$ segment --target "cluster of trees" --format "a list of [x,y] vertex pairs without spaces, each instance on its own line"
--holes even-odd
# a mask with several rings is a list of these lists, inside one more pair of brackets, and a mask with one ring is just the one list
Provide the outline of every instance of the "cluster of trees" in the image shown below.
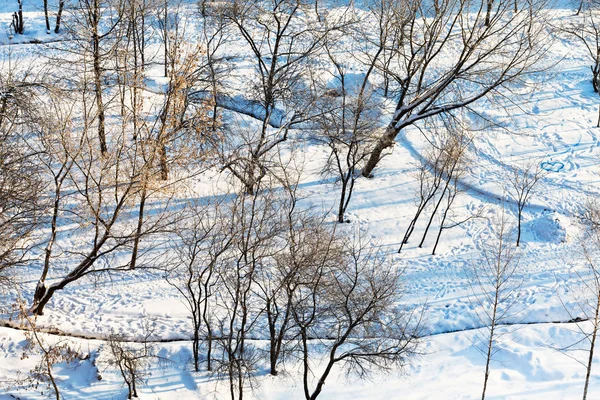
[[[88,276],[101,277],[140,268],[159,268],[190,311],[195,371],[203,366],[226,377],[232,398],[242,398],[258,367],[266,363],[272,375],[299,361],[305,398],[316,399],[333,368],[340,365],[363,377],[375,368],[402,367],[415,352],[421,326],[419,313],[397,306],[402,295],[401,272],[376,247],[357,236],[352,238],[298,198],[302,159],[296,144],[308,140],[322,144],[328,155],[322,171],[339,183],[335,220],[345,223],[356,181],[370,177],[406,127],[428,127],[423,132],[431,145],[418,172],[417,208],[397,252],[407,243],[421,217],[428,216],[420,247],[439,218],[433,251],[434,255],[443,232],[481,214],[454,217],[453,205],[460,192],[468,150],[475,135],[463,118],[474,114],[474,103],[500,97],[537,71],[548,41],[541,2],[508,0],[369,1],[334,7],[319,1],[281,0],[201,2],[196,9],[175,0],[84,0],[59,3],[54,32],[59,33],[63,17],[63,39],[47,47],[43,61],[27,66],[9,59],[0,72],[0,280],[8,286],[16,265],[38,263],[41,273],[28,311],[41,316],[50,300],[62,289]],[[507,186],[517,206],[519,237],[522,213],[543,174],[536,165],[516,168]],[[192,200],[194,183],[209,176],[219,176],[227,187],[208,200]],[[134,365],[118,364],[135,393]],[[19,9],[14,27],[17,34],[28,33]],[[132,358],[116,341],[112,351],[122,359]],[[487,265],[503,271],[501,259],[487,256]],[[65,248],[60,238],[77,234],[78,241]],[[46,30],[50,33],[50,11],[44,0]],[[268,339],[264,349],[251,344],[253,338]],[[232,113],[245,114],[243,123]]]
[[[193,354],[195,371],[199,371],[203,363],[207,370],[218,372],[229,380],[231,398],[242,398],[246,387],[258,368],[266,363],[270,374],[277,375],[289,362],[295,366],[300,359],[305,397],[312,400],[318,396],[333,367],[337,365],[364,375],[380,368],[402,367],[415,352],[421,324],[418,313],[399,307],[402,272],[360,237],[349,239],[339,234],[323,219],[301,208],[294,189],[283,193],[260,186],[258,193],[210,204],[190,204],[190,214],[181,227],[165,272],[166,278],[180,293],[193,321]],[[324,370],[318,374],[315,364],[324,352]],[[265,347],[256,347],[248,339],[266,339]]]
[[[337,217],[343,223],[358,175],[370,176],[386,148],[390,147],[399,131],[422,120],[447,121],[455,118],[454,112],[501,90],[532,71],[542,53],[537,3],[515,13],[511,4],[500,2],[483,17],[483,4],[461,0],[427,3],[373,1],[331,12],[321,4],[292,1],[236,2],[229,4],[203,3],[198,15],[199,25],[191,29],[181,5],[172,2],[95,0],[75,2],[69,10],[68,38],[50,49],[46,63],[23,70],[10,63],[2,83],[1,121],[7,149],[18,149],[16,170],[32,165],[28,186],[32,208],[41,211],[33,216],[19,210],[18,218],[29,218],[24,227],[33,228],[32,218],[50,226],[50,235],[45,241],[44,263],[32,310],[39,314],[56,291],[87,274],[137,268],[142,238],[164,231],[178,216],[167,210],[174,193],[202,171],[218,168],[243,187],[240,194],[255,196],[263,180],[281,180],[282,161],[281,150],[290,146],[308,130],[308,139],[323,142],[331,152],[323,173],[332,174],[341,184]],[[442,188],[435,210],[447,199],[437,242],[443,229],[453,226],[445,220],[458,191],[459,165],[470,135],[448,128],[431,141],[439,143],[433,188]],[[51,270],[59,227],[71,222],[93,233],[79,248],[68,250],[81,259],[63,279],[46,288],[45,281]],[[254,65],[242,84],[246,96],[232,96],[233,73],[241,58]],[[148,86],[149,71],[162,63],[167,84],[158,90]],[[229,108],[252,116],[257,123],[240,127],[223,112]],[[398,100],[390,124],[380,127],[386,97]],[[130,260],[108,261],[115,253],[130,248]],[[243,55],[231,56],[227,43],[234,43]],[[43,207],[35,205],[38,193],[45,193]],[[419,209],[428,204],[432,194],[422,193],[425,197]],[[13,220],[15,237],[25,237]],[[36,188],[38,178],[44,177],[45,188]],[[156,210],[145,212],[150,202]]]

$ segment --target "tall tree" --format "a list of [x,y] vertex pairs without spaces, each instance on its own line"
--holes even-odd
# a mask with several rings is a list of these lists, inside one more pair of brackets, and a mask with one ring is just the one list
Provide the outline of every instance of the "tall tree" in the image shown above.
[[[486,2],[467,0],[444,0],[437,2],[402,2],[397,5],[399,11],[391,22],[401,28],[392,54],[394,61],[381,67],[397,84],[397,100],[395,110],[390,122],[374,147],[362,173],[368,178],[383,156],[385,150],[393,146],[396,136],[404,129],[424,119],[469,106],[489,95],[500,93],[512,83],[535,71],[534,67],[543,58],[546,41],[542,28],[544,17],[540,14],[541,3],[531,3],[530,8],[514,12],[512,8],[512,0],[498,0],[495,11],[488,24],[484,24]],[[445,63],[438,62],[443,58]]]
[[[248,92],[252,95],[259,119],[259,126],[252,132],[242,132],[243,136],[240,141],[240,132],[236,132],[224,167],[232,173],[243,185],[246,193],[252,194],[262,179],[267,175],[269,168],[268,157],[279,144],[287,140],[290,128],[310,118],[312,99],[306,96],[307,91],[303,78],[310,60],[322,46],[328,28],[324,25],[303,23],[306,18],[312,18],[306,4],[291,0],[240,1],[225,10],[225,17],[238,32],[250,52],[251,59],[255,66],[254,73],[249,80]],[[284,109],[277,109],[276,104],[285,104]]]
[[481,262],[473,265],[471,271],[473,297],[476,307],[477,317],[484,326],[477,335],[477,348],[485,358],[485,369],[482,392],[482,400],[486,397],[492,361],[500,348],[498,340],[502,335],[501,325],[505,324],[513,318],[517,311],[516,307],[522,282],[519,276],[519,262],[516,248],[509,245],[509,238],[510,226],[503,207],[499,219],[493,226],[493,230],[483,249]]

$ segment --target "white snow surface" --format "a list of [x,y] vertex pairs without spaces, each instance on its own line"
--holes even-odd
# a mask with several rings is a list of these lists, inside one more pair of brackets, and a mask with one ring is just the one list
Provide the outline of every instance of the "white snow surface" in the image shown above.
[[[524,211],[522,244],[519,250],[519,288],[516,311],[498,340],[499,351],[493,359],[488,392],[488,399],[570,399],[581,398],[587,353],[577,350],[565,353],[556,350],[577,343],[591,326],[586,322],[567,322],[581,316],[570,293],[577,292],[576,278],[584,269],[577,237],[580,208],[587,198],[597,193],[600,129],[595,127],[600,99],[592,89],[586,50],[570,37],[557,36],[547,55],[547,70],[529,78],[532,89],[519,107],[508,108],[512,119],[492,103],[483,101],[475,107],[491,119],[506,120],[517,135],[498,129],[479,135],[471,147],[469,172],[463,183],[467,191],[457,199],[459,215],[482,209],[485,216],[446,231],[436,255],[431,255],[433,234],[421,249],[416,246],[425,226],[422,220],[400,256],[395,254],[414,210],[416,183],[413,174],[426,143],[418,129],[407,129],[398,138],[392,153],[382,160],[372,179],[358,179],[343,230],[359,229],[390,252],[399,268],[404,268],[405,306],[423,307],[428,330],[420,352],[405,371],[374,375],[371,380],[360,381],[337,372],[328,380],[321,398],[327,399],[470,399],[480,397],[486,359],[479,350],[485,329],[479,320],[469,270],[481,260],[481,250],[500,211],[499,200],[504,194],[503,180],[508,166],[537,159],[549,173],[542,181],[543,187]],[[151,323],[157,352],[172,362],[152,365],[141,388],[142,399],[227,398],[227,387],[213,375],[191,372],[190,318],[176,291],[157,273],[141,270],[114,276],[109,280],[80,280],[57,292],[38,321],[38,325],[96,339],[70,338],[46,335],[48,341],[67,340],[83,355],[91,354],[90,359],[54,367],[64,399],[126,399],[126,390],[115,368],[102,362],[103,335],[119,333],[135,338],[143,334],[144,321]],[[61,40],[61,36],[45,35],[41,2],[25,0],[26,36],[8,39],[7,27],[16,5],[10,0],[0,0],[0,57],[35,61],[46,48],[29,42]],[[0,329],[0,385],[7,391],[0,398],[44,398],[47,393],[8,384],[29,371],[40,357],[21,358],[25,342],[24,332],[6,327]],[[338,188],[320,173],[327,149],[307,141],[298,142],[307,163],[300,187],[306,202],[327,211],[335,208]],[[289,367],[281,376],[273,377],[262,371],[250,396],[261,399],[303,399],[300,368]],[[31,299],[41,266],[34,263],[19,271],[24,299]],[[594,365],[588,398],[600,398],[600,366]],[[573,9],[569,5],[548,10],[554,22],[572,18]],[[210,195],[215,181],[204,177],[196,186],[199,195]],[[63,248],[77,243],[77,237],[62,236],[58,245]],[[148,78],[157,88],[163,83],[157,74]],[[515,216],[515,205],[507,205],[508,214]],[[13,299],[4,297],[1,304],[9,305]],[[245,116],[237,115],[238,120],[253,123]],[[54,271],[54,280],[64,271]],[[10,313],[1,316],[7,322]]]

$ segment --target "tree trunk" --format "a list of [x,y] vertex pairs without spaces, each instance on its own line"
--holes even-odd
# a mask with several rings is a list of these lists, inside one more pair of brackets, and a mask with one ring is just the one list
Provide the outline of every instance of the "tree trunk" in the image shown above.
[[53,213],[51,225],[51,235],[45,249],[44,265],[41,277],[40,278],[34,295],[33,304],[37,304],[45,294],[45,280],[49,271],[53,245],[56,239],[57,233],[57,225],[60,197],[60,186],[57,179],[56,181],[57,188],[54,201],[53,209]]
[[141,28],[140,47],[141,69],[143,72],[145,69],[145,42],[146,44],[145,35],[145,28],[146,22],[144,13],[146,9],[146,4],[145,0],[144,0],[142,6],[143,9],[141,15],[141,25],[140,30]]
[[448,212],[450,208],[449,206],[444,212],[440,225],[439,229],[434,246],[432,251],[432,255],[435,255],[436,250],[439,243],[442,232],[444,228],[444,224],[447,217]]
[[103,155],[107,153],[107,148],[105,130],[105,113],[102,95],[102,88],[101,83],[102,73],[100,63],[100,39],[98,31],[99,19],[100,17],[98,0],[94,0],[94,8],[92,17],[93,23],[92,43],[93,45],[93,64],[94,78],[96,102],[98,115],[98,135],[100,143],[100,150]]
[[303,363],[303,387],[305,395],[306,400],[310,400],[310,395],[308,383],[309,366],[308,357],[308,348],[306,328],[302,327],[301,330],[302,349]]
[[595,313],[594,324],[592,334],[592,339],[591,343],[586,371],[586,375],[583,396],[583,400],[586,400],[587,396],[589,382],[593,361],[595,343],[597,335],[600,313],[600,291],[597,295],[597,303]]
[[213,335],[209,316],[208,315],[208,299],[209,295],[208,288],[208,283],[212,274],[211,272],[205,281],[204,286],[204,295],[202,317],[204,323],[206,327],[207,333],[206,341],[207,343],[207,370],[210,371],[212,370],[212,365],[211,361],[212,355],[212,349]]
[[482,393],[482,400],[485,400],[485,397],[490,370],[490,364],[492,355],[494,335],[497,321],[497,315],[499,299],[499,287],[496,283],[491,321],[490,334],[488,344],[484,382]]
[[405,243],[406,244],[407,244],[409,239],[413,232],[416,224],[422,212],[427,204],[427,202],[420,204],[419,206],[416,213],[414,217],[409,224],[409,225],[402,240],[399,248],[397,252],[399,255]]
[[487,8],[485,20],[485,25],[486,27],[490,25],[491,15],[492,8],[493,4],[493,0],[487,0]]
[[274,376],[278,375],[277,367],[277,363],[279,355],[277,343],[277,336],[276,323],[277,317],[273,315],[270,309],[271,306],[269,301],[267,301],[267,316],[269,328],[270,342],[269,350],[270,362],[270,375]]
[[54,32],[57,34],[58,34],[60,30],[61,20],[63,10],[64,6],[64,0],[60,0],[59,5],[58,11],[56,19],[56,23]]
[[46,290],[44,295],[40,300],[38,304],[34,304],[30,311],[36,315],[43,315],[43,310],[45,306],[57,290],[61,290],[70,283],[75,281],[82,277],[91,266],[95,263],[99,256],[98,253],[108,239],[108,234],[98,240],[93,250],[87,255],[85,259],[81,261],[73,271],[72,271],[57,284],[53,284]]
[[168,77],[168,30],[167,26],[168,22],[168,4],[167,0],[164,1],[163,20],[163,29],[164,51],[164,77]]
[[382,154],[384,150],[393,146],[396,137],[399,131],[394,128],[395,122],[394,120],[386,129],[383,136],[380,138],[372,151],[367,163],[363,169],[362,174],[363,176],[368,178],[372,177],[372,172],[382,158]]
[[51,33],[50,26],[48,11],[48,0],[44,0],[43,2],[45,19],[46,29],[46,33],[49,34]]
[[132,256],[130,264],[130,268],[131,270],[135,269],[137,263],[137,259],[140,239],[143,226],[145,204],[147,196],[147,189],[146,187],[147,183],[143,181],[144,187],[141,196],[140,202],[139,209],[138,221],[136,231],[132,252]]
[[344,218],[345,210],[344,206],[346,194],[347,180],[343,178],[342,182],[342,186],[339,204],[338,211],[338,223],[342,223],[344,222]]
[[518,205],[518,233],[516,243],[516,247],[519,247],[521,235],[521,229],[522,211],[522,206],[520,205]]
[[132,387],[133,393],[133,397],[137,398],[138,397],[136,385],[136,379],[135,374],[132,373],[131,380]]
[[166,145],[162,144],[160,147],[159,152],[159,158],[160,172],[161,180],[166,181],[168,178],[169,170],[167,156],[167,150]]
[[[493,338],[495,327],[495,321],[492,321],[492,324],[490,333],[490,337],[488,343],[487,355],[485,373],[484,380],[484,384],[482,392],[482,400],[485,400],[485,397],[490,370],[490,364],[493,346]],[[494,308],[493,319],[495,320],[496,309]]]
[[51,286],[46,290],[45,290],[43,295],[40,299],[38,303],[34,305],[32,309],[32,313],[38,316],[43,315],[44,308],[47,303],[51,298],[54,292],[59,289],[53,286]]
[[199,316],[194,313],[193,320],[194,329],[193,338],[193,348],[194,370],[199,373],[199,350],[200,340],[199,333],[201,327],[200,324]]
[[335,363],[335,353],[338,347],[338,344],[335,344],[330,352],[330,356],[329,361],[323,373],[319,379],[315,388],[313,392],[310,397],[310,400],[314,400],[318,397],[321,392],[324,385],[326,379],[330,373]]
[[420,243],[418,247],[421,248],[423,245],[434,218],[445,195],[448,188],[449,182],[450,181],[448,181],[442,193],[440,198],[435,207],[429,220]]

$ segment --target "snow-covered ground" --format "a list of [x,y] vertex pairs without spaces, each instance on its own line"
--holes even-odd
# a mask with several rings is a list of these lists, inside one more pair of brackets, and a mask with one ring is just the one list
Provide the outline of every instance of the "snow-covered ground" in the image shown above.
[[[465,214],[482,208],[484,215],[445,232],[436,255],[431,255],[433,234],[421,249],[416,246],[426,224],[422,220],[400,256],[395,254],[414,212],[417,183],[413,177],[426,143],[418,129],[408,129],[400,135],[392,154],[383,159],[373,179],[358,179],[347,217],[351,222],[341,230],[359,230],[389,251],[399,268],[405,268],[403,302],[408,306],[423,307],[427,330],[419,355],[405,371],[374,375],[371,380],[361,381],[338,373],[328,380],[321,398],[356,399],[468,399],[480,397],[485,365],[482,334],[486,333],[475,298],[480,294],[469,273],[481,260],[481,251],[489,239],[493,220],[499,216],[508,166],[535,160],[549,172],[524,212],[522,244],[518,253],[519,266],[514,279],[520,283],[509,324],[501,327],[487,392],[490,399],[573,399],[582,397],[587,352],[579,350],[559,351],[581,341],[590,324],[569,322],[586,316],[578,309],[579,277],[585,271],[579,241],[578,218],[583,202],[596,195],[599,180],[600,128],[595,128],[600,98],[592,89],[588,55],[582,46],[569,36],[556,35],[546,57],[545,71],[531,77],[523,101],[506,109],[485,100],[476,106],[488,119],[510,123],[510,133],[496,128],[478,135],[469,151],[470,162],[456,209]],[[107,344],[99,338],[115,332],[134,339],[143,334],[146,324],[151,324],[156,354],[169,362],[152,361],[140,390],[144,399],[226,398],[227,386],[215,376],[191,372],[190,318],[175,289],[157,272],[137,270],[103,280],[80,280],[66,287],[51,300],[37,325],[88,338],[48,336],[47,342],[67,340],[86,359],[54,366],[59,387],[65,399],[106,399],[126,397],[126,390],[117,370],[103,359]],[[40,2],[25,1],[26,35],[9,39],[7,28],[16,5],[10,0],[0,0],[0,58],[34,63],[47,48],[30,42],[61,40],[61,36],[45,34]],[[0,328],[0,383],[7,391],[0,398],[43,398],[48,391],[14,384],[34,367],[40,356],[22,357],[26,341],[23,331],[6,327]],[[338,194],[335,185],[320,174],[327,153],[324,147],[308,142],[297,143],[306,162],[300,188],[305,201],[327,210],[335,206]],[[277,378],[259,372],[252,396],[261,399],[303,398],[300,370],[291,365]],[[39,273],[39,264],[34,263],[18,271],[25,299],[31,299]],[[594,365],[588,398],[600,398],[600,366]],[[567,6],[547,10],[555,23],[573,18],[573,10]],[[77,238],[63,235],[57,245],[64,248],[77,244]],[[211,185],[206,181],[197,183],[200,192]],[[6,307],[14,300],[4,296],[0,301]],[[511,217],[515,212],[514,203],[506,206]],[[7,322],[11,313],[4,313],[1,318]],[[240,120],[247,121],[249,117],[237,115]]]
[[[474,348],[478,343],[477,330],[428,336],[423,343],[423,353],[404,374],[376,374],[369,380],[357,381],[335,371],[322,394],[324,399],[473,399],[481,397],[481,385],[485,364],[480,352]],[[581,399],[581,390],[585,372],[582,366],[571,357],[584,356],[573,352],[570,358],[556,351],[556,347],[579,340],[581,336],[574,324],[538,324],[502,329],[502,350],[496,354],[488,389],[489,399]],[[171,399],[224,398],[228,388],[214,378],[204,373],[196,374],[189,371],[190,342],[156,343],[157,354],[170,359],[171,363],[154,363],[146,373],[140,396],[145,399]],[[99,354],[106,350],[105,344],[97,340],[70,339],[72,346],[89,359],[54,366],[64,399],[114,399],[126,397],[126,389],[120,376],[114,368],[109,367]],[[252,397],[271,400],[303,399],[302,383],[295,370],[291,368],[278,376],[260,375]],[[17,371],[25,372],[34,366],[35,358],[20,360],[24,336],[18,331],[2,327],[0,343],[3,379],[18,378]],[[588,398],[600,397],[600,383],[596,380],[591,381]],[[32,390],[18,394],[19,398],[45,398]],[[48,337],[48,342],[65,338]],[[0,395],[0,399],[13,397]]]

